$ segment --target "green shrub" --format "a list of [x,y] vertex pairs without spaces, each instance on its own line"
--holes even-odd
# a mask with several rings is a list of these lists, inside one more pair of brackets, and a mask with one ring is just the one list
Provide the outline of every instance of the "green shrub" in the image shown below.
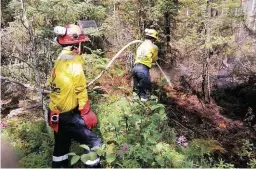
[[219,163],[214,167],[219,168],[234,168],[234,165],[229,163],[225,163],[221,158],[219,161]]
[[175,133],[167,124],[167,118],[164,105],[158,104],[154,101],[146,103],[134,102],[130,102],[123,97],[115,98],[117,97],[105,98],[106,102],[101,102],[93,106],[99,114],[98,115],[100,124],[99,125],[100,130],[103,140],[103,148],[105,156],[103,156],[102,161],[103,166],[112,167],[132,168],[145,167],[185,167],[183,166],[192,167],[191,163],[184,161],[186,160],[185,156],[177,152],[173,144],[175,141]]
[[20,166],[22,166],[22,168],[49,168],[51,166],[51,162],[52,154],[51,154],[47,152],[41,152],[39,153],[31,153],[21,158],[19,162]]
[[249,165],[251,168],[256,168],[256,159],[254,158],[255,159],[251,159]]
[[210,157],[214,151],[224,152],[224,148],[215,140],[209,139],[195,139],[193,140],[192,140],[188,147],[185,150],[184,148],[184,152],[187,158],[188,159],[192,161],[201,167],[210,167]]
[[20,167],[27,168],[38,168],[49,167],[51,162],[52,153],[53,145],[53,141],[47,132],[47,129],[44,121],[30,122],[14,120],[10,120],[9,122],[8,120],[8,126],[3,132],[3,133],[7,138],[10,142],[12,146],[13,146],[19,157],[19,159]]

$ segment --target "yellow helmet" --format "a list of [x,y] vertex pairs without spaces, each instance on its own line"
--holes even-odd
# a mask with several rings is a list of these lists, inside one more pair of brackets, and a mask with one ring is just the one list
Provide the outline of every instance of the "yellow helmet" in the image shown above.
[[145,29],[145,35],[155,38],[157,41],[158,39],[158,34],[156,30],[154,29]]

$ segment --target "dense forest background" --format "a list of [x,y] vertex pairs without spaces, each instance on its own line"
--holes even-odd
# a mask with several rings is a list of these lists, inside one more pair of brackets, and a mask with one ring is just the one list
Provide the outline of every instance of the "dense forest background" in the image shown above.
[[[101,156],[102,167],[134,168],[145,167],[177,167],[181,168],[202,167],[206,168],[211,167],[228,168],[233,167],[256,168],[256,39],[256,0],[250,0],[101,0],[1,0],[1,135],[12,145],[18,158],[18,166],[26,168],[39,168],[50,167],[53,145],[53,134],[45,122],[45,117],[49,91],[47,80],[52,67],[61,49],[59,45],[55,43],[53,30],[54,26],[76,23],[80,20],[95,20],[98,27],[85,32],[91,40],[85,46],[85,52],[83,56],[86,62],[85,71],[88,83],[94,79],[105,67],[112,57],[125,45],[134,40],[143,38],[145,28],[155,28],[159,33],[160,39],[157,43],[159,50],[159,58],[158,62],[171,82],[173,87],[169,85],[157,67],[152,68],[151,73],[153,84],[150,101],[146,104],[132,101],[132,86],[131,69],[137,45],[130,46],[100,79],[88,87],[89,97],[92,101],[92,107],[99,119],[99,126],[93,130],[103,138],[103,147],[96,152]],[[70,161],[77,168],[83,167],[83,161],[90,157],[83,155],[84,146],[74,143],[71,149]]]

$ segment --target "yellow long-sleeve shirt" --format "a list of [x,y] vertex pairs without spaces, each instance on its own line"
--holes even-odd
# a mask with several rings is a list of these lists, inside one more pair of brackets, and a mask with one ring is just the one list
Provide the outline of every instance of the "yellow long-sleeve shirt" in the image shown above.
[[86,81],[83,69],[84,61],[81,55],[77,55],[72,52],[69,47],[63,49],[58,58],[51,73],[50,79],[49,80],[51,87],[50,99],[49,108],[53,111],[57,111],[61,113],[70,111],[78,106],[81,110],[88,100],[88,97],[86,87]]
[[158,58],[158,47],[152,43],[152,41],[146,39],[138,48],[136,52],[135,64],[140,63],[145,65],[149,67],[150,69],[152,65],[152,62],[156,62]]

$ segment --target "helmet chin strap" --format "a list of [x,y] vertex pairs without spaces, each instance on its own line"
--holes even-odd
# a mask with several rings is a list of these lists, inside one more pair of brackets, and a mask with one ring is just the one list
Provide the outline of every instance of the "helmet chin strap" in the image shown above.
[[79,56],[81,53],[81,41],[79,44],[78,51]]
[[70,46],[73,53],[76,54],[80,55],[81,53],[81,42],[80,42],[78,47],[76,46]]

